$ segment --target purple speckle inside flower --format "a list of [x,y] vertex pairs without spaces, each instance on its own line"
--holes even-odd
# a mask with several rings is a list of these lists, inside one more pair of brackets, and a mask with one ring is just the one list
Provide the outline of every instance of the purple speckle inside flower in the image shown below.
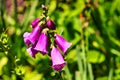
[[62,63],[64,64],[57,64],[53,66],[52,65],[53,69],[54,69],[58,71],[61,71],[63,67],[64,67],[66,63]]

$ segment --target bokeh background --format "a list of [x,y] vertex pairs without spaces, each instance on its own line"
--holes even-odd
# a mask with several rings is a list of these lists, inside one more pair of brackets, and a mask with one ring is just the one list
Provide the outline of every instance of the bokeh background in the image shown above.
[[40,54],[37,54],[35,59],[30,56],[26,51],[27,47],[24,43],[23,40],[23,33],[27,31],[31,32],[32,29],[30,27],[31,22],[36,18],[40,17],[42,13],[42,10],[41,5],[44,4],[48,6],[49,7],[48,16],[54,21],[56,25],[57,31],[60,34],[68,41],[72,43],[72,47],[68,50],[67,55],[65,58],[67,64],[64,68],[62,72],[62,76],[63,80],[120,80],[120,0],[0,0],[0,80],[60,80],[60,77],[58,73],[51,68],[51,61],[49,56],[47,55],[44,56]]

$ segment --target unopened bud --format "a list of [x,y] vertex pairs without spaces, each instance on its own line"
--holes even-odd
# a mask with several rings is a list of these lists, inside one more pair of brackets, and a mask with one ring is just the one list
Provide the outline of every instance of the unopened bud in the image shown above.
[[47,27],[52,30],[55,30],[56,28],[56,27],[55,23],[51,20],[49,19],[47,22]]

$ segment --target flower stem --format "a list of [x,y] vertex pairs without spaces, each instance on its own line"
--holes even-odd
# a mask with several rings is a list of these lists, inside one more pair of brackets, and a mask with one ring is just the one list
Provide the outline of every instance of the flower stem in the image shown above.
[[14,18],[16,22],[16,25],[18,20],[17,17],[17,0],[13,0],[14,10]]
[[85,80],[87,80],[87,68],[86,57],[85,46],[85,42],[84,37],[83,26],[81,30],[81,35],[82,39],[81,42],[82,45],[81,45],[83,57],[83,63],[84,67],[83,78]]
[[62,75],[62,71],[59,72],[60,80],[63,80]]

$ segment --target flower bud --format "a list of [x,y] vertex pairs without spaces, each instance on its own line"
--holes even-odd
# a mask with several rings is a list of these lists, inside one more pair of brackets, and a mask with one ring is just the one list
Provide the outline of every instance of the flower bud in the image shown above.
[[36,19],[32,21],[31,26],[33,28],[35,28],[38,24],[40,20],[41,19],[37,18]]
[[56,28],[56,27],[53,21],[49,19],[48,19],[47,23],[47,27],[52,30],[55,30]]

